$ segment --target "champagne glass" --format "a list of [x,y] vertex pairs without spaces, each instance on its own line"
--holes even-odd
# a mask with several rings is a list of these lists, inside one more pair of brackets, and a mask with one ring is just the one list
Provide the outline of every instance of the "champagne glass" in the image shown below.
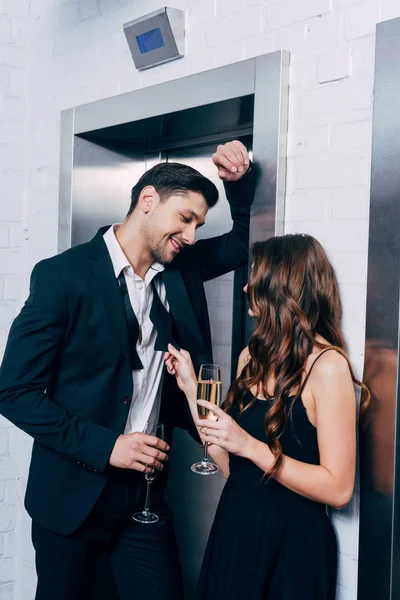
[[[201,365],[199,375],[197,391],[197,399],[206,400],[219,407],[221,403],[222,388],[221,367],[217,365]],[[192,465],[191,469],[194,473],[202,475],[209,475],[217,473],[219,470],[218,466],[209,460],[208,453],[208,443],[205,442],[203,448],[203,460]],[[216,420],[217,418],[212,411],[202,406],[198,405],[199,418],[206,420]]]
[[[134,513],[133,518],[136,521],[142,523],[156,523],[160,518],[154,513],[150,512],[149,508],[150,502],[151,485],[158,473],[158,470],[155,470],[151,473],[145,473],[144,476],[147,482],[145,506],[143,511]],[[165,441],[164,425],[160,423],[154,423],[152,424],[148,422],[143,431],[148,434],[157,437],[162,440]]]

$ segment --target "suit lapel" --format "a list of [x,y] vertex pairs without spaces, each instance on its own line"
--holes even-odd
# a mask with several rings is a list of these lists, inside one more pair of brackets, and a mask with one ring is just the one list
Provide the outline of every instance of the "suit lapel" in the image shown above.
[[[88,244],[91,270],[95,281],[99,288],[100,296],[104,302],[107,315],[110,321],[112,330],[121,346],[126,358],[130,363],[129,339],[125,312],[119,287],[108,251],[103,236],[109,226],[100,229],[97,234]],[[203,337],[182,277],[179,270],[173,266],[169,266],[163,271],[162,276],[166,289],[167,298],[178,335],[178,342],[191,353],[196,367],[205,362],[210,362],[211,356]]]
[[172,266],[167,268],[163,271],[162,276],[166,289],[167,298],[172,316],[177,329],[179,339],[178,340],[191,354],[196,366],[202,362],[210,360],[210,355],[201,333],[197,318],[192,306],[182,277],[178,269]]
[[109,253],[102,236],[109,227],[106,227],[99,230],[96,236],[88,244],[89,248],[90,264],[92,275],[99,289],[99,296],[104,302],[107,318],[110,320],[111,328],[127,359],[130,365],[130,355],[128,329],[123,302],[117,278],[116,278]]

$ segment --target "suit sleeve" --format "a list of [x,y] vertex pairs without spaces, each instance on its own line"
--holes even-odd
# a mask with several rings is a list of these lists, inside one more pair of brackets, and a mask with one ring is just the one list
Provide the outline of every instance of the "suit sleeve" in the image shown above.
[[118,433],[69,413],[54,400],[49,397],[48,388],[60,359],[60,355],[68,324],[68,307],[65,291],[57,274],[45,260],[34,267],[31,278],[30,295],[21,312],[12,325],[0,371],[0,413],[43,445],[56,451],[74,461],[90,467],[95,470],[103,470],[106,466],[118,435]]
[[251,205],[253,201],[256,178],[256,167],[252,164],[249,170],[238,182],[224,183],[227,199],[229,203],[233,222],[232,230],[220,236],[201,240],[187,250],[187,258],[195,261],[199,267],[203,281],[208,281],[243,266],[247,262],[249,249],[249,234]]
[[174,377],[166,373],[164,383],[163,395],[166,401],[162,401],[160,419],[172,430],[176,427],[187,431],[196,442],[202,444],[196,426],[193,421],[186,397],[182,391],[178,388]]

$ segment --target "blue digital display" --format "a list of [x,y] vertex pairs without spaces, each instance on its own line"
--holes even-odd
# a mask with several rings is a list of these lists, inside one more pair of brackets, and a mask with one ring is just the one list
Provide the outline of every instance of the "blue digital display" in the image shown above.
[[161,32],[160,28],[154,29],[136,36],[136,38],[141,54],[143,54],[165,46],[165,44]]

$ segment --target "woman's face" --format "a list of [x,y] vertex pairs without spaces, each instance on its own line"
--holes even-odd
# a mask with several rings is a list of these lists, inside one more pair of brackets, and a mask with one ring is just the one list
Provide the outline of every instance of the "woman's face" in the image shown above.
[[[250,317],[254,317],[255,316],[253,312],[249,306],[248,311],[248,313]],[[248,287],[249,283],[248,283],[244,286],[243,290],[246,295],[247,295],[248,291]],[[250,271],[250,278],[253,271],[254,266],[254,262],[251,266]]]

